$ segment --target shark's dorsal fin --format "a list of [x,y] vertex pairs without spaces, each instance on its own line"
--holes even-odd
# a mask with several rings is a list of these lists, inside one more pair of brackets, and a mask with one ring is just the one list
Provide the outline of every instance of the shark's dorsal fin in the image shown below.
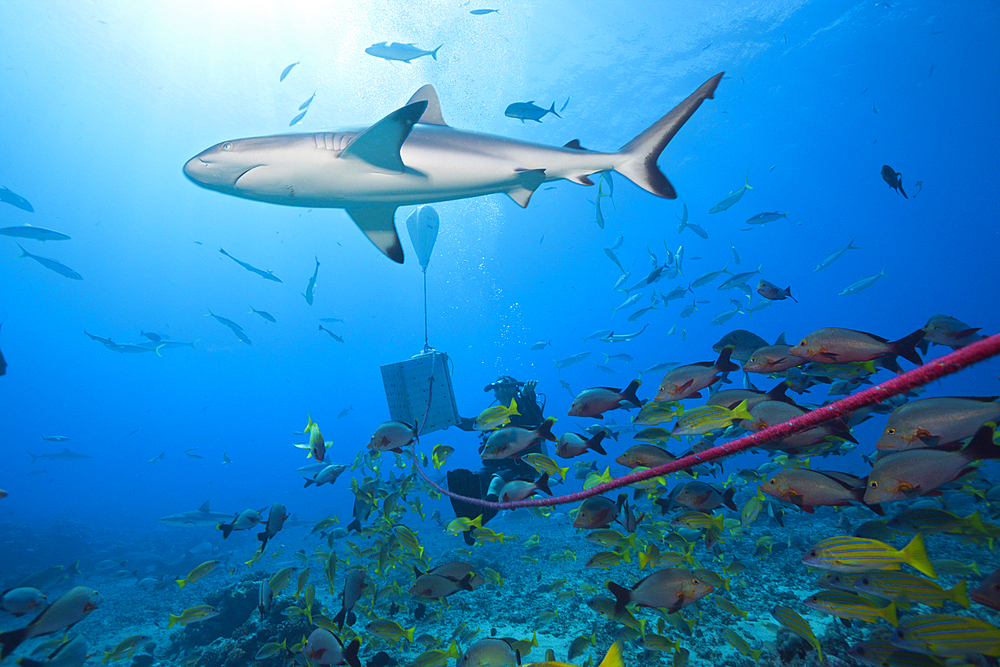
[[395,228],[394,217],[397,207],[392,205],[370,207],[348,208],[347,212],[357,225],[382,252],[393,261],[402,264],[404,260],[403,251]]
[[438,95],[435,88],[432,84],[426,84],[419,89],[414,94],[408,101],[407,105],[413,104],[425,100],[428,104],[426,109],[417,122],[421,123],[447,126],[447,124],[443,119],[440,102]]
[[382,169],[398,173],[406,170],[400,156],[400,149],[415,124],[427,107],[426,100],[407,105],[391,113],[354,138],[342,152],[340,158],[356,158]]
[[207,500],[199,509],[199,512],[206,513],[210,512],[209,504],[210,506],[210,501]]

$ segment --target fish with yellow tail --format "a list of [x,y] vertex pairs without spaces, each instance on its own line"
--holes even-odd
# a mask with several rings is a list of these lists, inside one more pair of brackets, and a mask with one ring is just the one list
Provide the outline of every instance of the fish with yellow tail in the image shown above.
[[325,441],[318,425],[311,420],[311,416],[307,416],[308,423],[303,432],[309,436],[309,443],[306,445],[296,445],[296,447],[309,450],[309,456],[311,456],[318,462],[323,462],[325,457],[326,447]]
[[192,623],[206,620],[218,616],[220,612],[210,605],[195,605],[187,609],[178,615],[169,614],[168,630],[178,624],[182,626]]
[[917,534],[903,549],[898,550],[889,545],[874,539],[845,536],[838,536],[825,539],[815,544],[802,558],[803,564],[820,569],[842,572],[860,572],[874,570],[899,570],[902,562],[908,564],[927,576],[936,579],[937,575],[933,565],[927,557],[922,534]]
[[[597,667],[623,667],[622,647],[620,641],[615,641],[609,648],[605,655]],[[529,663],[521,663],[521,667],[577,667],[571,663],[556,661],[549,661]]]
[[822,665],[823,659],[820,644],[807,621],[794,610],[786,606],[778,605],[771,610],[771,614],[781,625],[806,641],[817,650],[819,661]]
[[210,560],[200,564],[190,571],[184,579],[175,580],[181,590],[188,584],[199,580],[211,573],[218,564],[218,560]]
[[513,415],[521,415],[517,410],[516,398],[512,397],[509,406],[505,406],[501,405],[488,408],[481,413],[476,419],[473,425],[473,429],[479,431],[490,431],[498,428],[508,423]]

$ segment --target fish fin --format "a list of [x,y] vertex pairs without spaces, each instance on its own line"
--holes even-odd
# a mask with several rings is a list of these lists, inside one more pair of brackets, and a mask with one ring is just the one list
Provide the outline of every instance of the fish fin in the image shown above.
[[411,132],[413,126],[420,118],[429,105],[427,99],[405,106],[391,113],[355,137],[341,153],[340,158],[356,158],[380,169],[401,174],[406,170],[399,153],[401,146]]
[[427,107],[416,122],[420,123],[447,126],[447,123],[443,119],[440,101],[435,88],[432,84],[425,84],[413,94],[404,106],[424,101],[428,102]]
[[519,183],[506,192],[514,201],[522,207],[526,208],[533,193],[545,180],[545,169],[517,169]]
[[894,354],[898,355],[917,365],[922,365],[923,361],[916,351],[915,347],[925,337],[926,333],[923,329],[920,329],[899,340],[889,343],[892,349]]
[[933,565],[928,558],[925,548],[923,535],[918,533],[914,537],[901,551],[900,554],[902,560],[930,578],[934,579],[938,578],[937,574]]
[[360,645],[360,641],[358,638],[354,638],[342,653],[345,661],[351,667],[361,667],[361,664],[358,655]]
[[563,148],[567,148],[568,149],[585,151],[588,150],[581,146],[579,139],[574,139],[564,144]]
[[723,495],[722,502],[724,504],[735,512],[739,512],[739,509],[736,505],[733,499],[736,491],[736,487],[731,487],[726,489]]
[[392,261],[402,264],[404,260],[404,255],[395,226],[394,217],[397,207],[390,205],[383,206],[347,209],[347,213],[358,226],[379,249]]
[[631,598],[632,591],[612,581],[605,582],[605,587],[613,594],[616,600],[615,605],[615,611],[616,615],[621,614],[625,609]]
[[623,399],[628,401],[637,407],[642,407],[642,404],[636,396],[636,391],[641,384],[641,380],[635,378],[621,394]]
[[677,196],[673,187],[657,165],[657,161],[664,149],[677,132],[695,112],[704,100],[713,98],[714,92],[724,73],[719,73],[706,82],[673,109],[623,147],[618,154],[622,160],[613,168],[640,187],[657,196],[673,199]]
[[604,431],[600,431],[589,439],[586,441],[586,448],[594,451],[602,455],[608,454],[601,444],[603,440],[608,434]]
[[993,422],[987,422],[979,428],[967,446],[961,450],[962,455],[971,461],[987,459],[995,459],[1000,458],[1000,446],[997,446],[993,441],[996,424]]
[[720,353],[718,360],[712,365],[720,372],[740,370],[740,365],[733,363],[730,359],[731,355],[735,348],[730,345],[726,345]]

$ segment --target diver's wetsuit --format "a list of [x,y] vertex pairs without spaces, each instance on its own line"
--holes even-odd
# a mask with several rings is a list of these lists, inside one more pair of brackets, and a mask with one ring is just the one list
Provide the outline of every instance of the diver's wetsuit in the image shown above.
[[[504,484],[519,478],[534,478],[537,471],[519,457],[515,458],[484,459],[482,468],[477,472],[461,469],[449,471],[447,477],[449,490],[470,497],[497,500]],[[512,398],[516,400],[518,415],[512,415],[507,425],[535,429],[543,422],[544,394],[540,407],[534,389],[536,382],[521,383],[509,377],[505,376],[483,390],[493,392],[502,405],[509,405]],[[456,516],[472,519],[481,515],[484,526],[498,511],[451,498],[451,502]],[[535,452],[547,455],[545,440],[522,451],[520,455]],[[475,419],[465,419],[458,427],[471,432]],[[467,545],[475,543],[467,530],[464,534]],[[480,453],[489,435],[483,432]]]

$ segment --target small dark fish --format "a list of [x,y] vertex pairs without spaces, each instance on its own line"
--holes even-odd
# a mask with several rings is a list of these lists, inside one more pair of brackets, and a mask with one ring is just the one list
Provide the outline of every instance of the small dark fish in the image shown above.
[[[0,352],[0,376],[5,375],[7,366],[5,359],[1,350]],[[0,327],[2,327],[2,324],[0,324]]]
[[318,269],[320,265],[317,258],[314,257],[316,264],[313,276],[309,280],[306,291],[303,295],[309,305],[313,305],[315,285],[318,274]]
[[493,9],[485,9],[481,9],[471,10],[469,14],[476,15],[486,15],[490,13],[498,13],[499,10]]
[[327,333],[338,342],[345,343],[344,339],[334,333],[328,329],[318,324],[319,330],[323,331]]
[[265,279],[280,283],[282,281],[278,278],[269,270],[266,271],[258,268],[250,264],[237,259],[228,253],[222,248],[220,248],[219,252],[232,260],[245,269],[260,276]]
[[758,282],[757,290],[758,294],[767,299],[772,300],[783,300],[790,297],[794,302],[798,303],[796,299],[790,294],[790,286],[783,289],[766,280],[762,279]]
[[285,79],[296,65],[300,63],[297,60],[296,62],[288,65],[282,72],[279,78],[279,82],[283,82]]
[[292,119],[289,124],[289,127],[294,126],[302,120],[306,114],[308,109],[304,110]]
[[32,205],[24,198],[3,186],[0,186],[0,202],[8,203],[15,207],[28,212],[34,212]]
[[540,123],[542,118],[546,115],[550,113],[560,118],[562,117],[554,110],[554,101],[548,110],[538,106],[532,101],[509,104],[505,111],[505,116],[519,119],[522,123],[526,120],[533,120]]
[[908,197],[903,189],[901,174],[888,165],[883,165],[881,172],[881,176],[889,186],[908,199]]
[[567,107],[570,100],[570,97],[567,97],[567,99],[560,109],[560,113],[564,111],[566,107]]
[[143,336],[154,342],[158,342],[162,340],[162,336],[156,333],[150,332],[146,332],[142,331],[141,334]]
[[299,110],[302,111],[306,110],[310,105],[316,94],[315,90],[311,97],[304,102],[300,105]]

